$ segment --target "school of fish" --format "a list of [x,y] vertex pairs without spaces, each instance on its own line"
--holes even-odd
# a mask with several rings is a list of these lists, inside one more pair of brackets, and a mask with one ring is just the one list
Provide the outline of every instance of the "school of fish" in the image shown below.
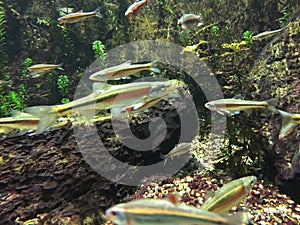
[[[114,115],[126,111],[130,113],[139,112],[157,104],[164,99],[171,99],[177,97],[178,82],[174,80],[164,81],[139,82],[117,85],[108,85],[107,81],[130,78],[130,76],[138,76],[141,71],[149,71],[159,74],[158,62],[155,60],[147,63],[133,63],[129,61],[100,70],[90,75],[89,79],[95,82],[92,92],[86,96],[64,104],[48,106],[34,106],[26,108],[24,112],[14,112],[12,117],[0,118],[0,133],[7,133],[15,129],[20,130],[20,135],[32,130],[37,134],[54,127],[59,127],[67,123],[69,117],[73,112],[81,114],[88,111],[99,113],[102,110],[110,110]],[[209,196],[200,208],[182,205],[172,195],[167,199],[143,199],[115,205],[105,211],[106,218],[118,225],[151,225],[155,224],[164,225],[180,224],[185,225],[216,224],[242,224],[247,223],[249,219],[246,213],[239,213],[231,216],[225,215],[231,208],[246,198],[250,190],[256,181],[256,176],[248,176],[229,182]],[[282,117],[282,124],[279,139],[284,140],[300,122],[300,113],[290,113],[277,109],[278,99],[271,99],[263,101],[244,100],[240,95],[233,98],[215,100],[206,103],[205,107],[220,114],[231,116],[244,111],[249,114],[254,109],[267,109]],[[99,8],[89,12],[78,11],[73,13],[74,8],[59,8],[60,17],[56,20],[59,24],[66,25],[81,22],[91,18],[103,18]],[[181,30],[194,29],[203,25],[201,16],[196,14],[185,14],[177,20]],[[62,64],[53,64],[41,63],[28,67],[30,75],[35,78],[54,70],[63,70]],[[166,165],[168,158],[179,157],[190,152],[191,143],[180,143],[166,155],[160,155]],[[135,0],[124,13],[125,17],[132,19],[141,13],[148,0]],[[285,28],[263,32],[252,37],[254,41],[261,40],[271,37],[283,32]],[[118,10],[119,6],[112,3],[104,3],[110,8]],[[0,80],[0,86],[10,85],[9,81]]]

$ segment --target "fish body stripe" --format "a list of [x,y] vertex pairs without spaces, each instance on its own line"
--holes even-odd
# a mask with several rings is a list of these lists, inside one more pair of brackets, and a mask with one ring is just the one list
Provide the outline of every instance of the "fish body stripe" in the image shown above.
[[196,223],[202,222],[205,224],[227,224],[228,222],[227,218],[222,217],[217,214],[208,213],[204,211],[200,213],[200,209],[192,210],[192,208],[178,207],[175,206],[171,208],[159,208],[154,206],[152,207],[138,207],[124,208],[124,212],[128,217],[127,219],[135,218],[139,218],[143,220],[151,219],[152,220],[160,220],[185,221],[183,220],[198,222]]
[[265,102],[240,102],[234,103],[218,102],[214,102],[215,107],[219,109],[222,108],[230,110],[238,110],[242,108],[244,109],[257,108],[265,108],[269,105]]
[[213,206],[210,209],[210,211],[214,212],[215,210],[218,211],[223,211],[225,208],[225,211],[228,207],[228,205],[236,204],[244,198],[245,192],[245,187],[244,185],[240,185],[230,190],[229,191],[228,193],[224,193],[224,195],[219,198],[218,203],[217,205]]
[[[99,109],[107,109],[108,106],[109,108],[113,102],[117,99],[118,103],[120,101],[124,101],[131,98],[145,95],[149,94],[150,91],[152,87],[148,85],[143,87],[133,87],[132,90],[123,93],[118,89],[112,92],[108,92],[107,94],[102,93],[98,94],[100,96],[96,97],[97,93],[93,93],[88,96],[85,97],[66,104],[64,105],[60,105],[61,107],[56,108],[55,111],[58,115],[62,116],[67,114],[74,110],[82,108],[84,110],[96,108],[95,109],[101,108]],[[92,107],[87,107],[90,106]]]

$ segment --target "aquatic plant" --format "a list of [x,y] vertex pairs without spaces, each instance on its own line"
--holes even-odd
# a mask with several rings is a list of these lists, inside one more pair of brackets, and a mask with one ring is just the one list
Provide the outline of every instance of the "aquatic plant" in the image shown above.
[[69,102],[69,99],[64,97],[68,94],[68,90],[67,88],[69,84],[69,80],[67,76],[68,75],[60,75],[58,78],[57,83],[59,90],[59,91],[64,98],[62,98],[61,102],[64,104]]
[[214,37],[220,36],[219,35],[219,27],[215,25],[213,27],[212,25],[211,31]]
[[43,18],[45,17],[41,18],[37,18],[37,24],[48,26],[50,26],[50,19],[48,18]]
[[19,91],[17,92],[13,90],[14,91],[11,91],[7,94],[3,92],[0,92],[1,103],[0,110],[0,116],[7,116],[10,114],[12,110],[16,110],[21,111],[25,108],[26,108],[26,94],[25,85],[21,84],[19,87]]
[[290,18],[291,12],[290,8],[290,4],[289,3],[285,3],[285,5],[281,11],[280,11],[282,15],[282,17],[278,19],[279,22],[281,27],[284,27],[286,25]]
[[252,36],[253,38],[253,33],[250,31],[245,31],[243,35],[244,40],[246,41],[248,46],[251,46],[253,43]]
[[25,76],[28,74],[28,67],[30,67],[32,63],[32,59],[28,57],[26,58],[25,59],[23,63],[24,67],[22,70],[22,75]]
[[105,65],[106,55],[105,51],[106,53],[105,45],[99,40],[95,40],[93,43],[92,47],[96,55],[100,60],[102,65]]
[[193,44],[191,34],[191,30],[184,30],[180,32],[180,40],[183,46],[193,45],[191,44]]

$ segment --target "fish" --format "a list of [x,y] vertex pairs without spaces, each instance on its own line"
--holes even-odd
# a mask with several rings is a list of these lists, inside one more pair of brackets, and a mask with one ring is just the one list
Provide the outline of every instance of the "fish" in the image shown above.
[[105,2],[104,4],[110,8],[116,9],[120,8],[118,7],[120,6],[113,3],[109,3]]
[[178,204],[172,200],[174,199],[171,194],[169,200],[163,199],[142,199],[131,201],[127,203],[121,203],[113,206],[106,210],[105,216],[114,223],[118,225],[172,225],[176,224],[185,225],[199,225],[203,224],[207,225],[214,224],[227,224],[234,225],[241,224],[249,218],[243,213],[239,213],[232,216],[222,215],[207,211],[194,207]]
[[253,109],[258,108],[263,108],[268,109],[272,111],[276,111],[278,110],[274,107],[278,104],[278,99],[276,98],[265,101],[259,101],[243,100],[241,96],[242,95],[238,95],[233,98],[225,99],[221,99],[209,102],[205,104],[205,107],[209,109],[209,110],[216,111],[221,114],[224,115],[230,115],[228,116],[234,115],[240,113],[240,111],[246,111],[247,114],[250,114]]
[[148,102],[158,98],[163,98],[176,92],[177,85],[176,81],[171,80],[169,81],[143,82],[139,82],[117,85],[111,85],[105,84],[95,85],[91,94],[62,105],[46,106],[34,106],[25,108],[25,112],[26,112],[41,118],[37,129],[37,133],[40,133],[50,126],[59,118],[74,112],[94,111],[99,112],[100,110],[109,109],[116,112],[124,111],[128,108],[132,108],[141,103],[145,104]]
[[255,41],[259,40],[260,41],[264,39],[270,38],[278,34],[283,32],[285,29],[285,27],[283,28],[271,31],[266,31],[258,34],[252,37],[252,40]]
[[178,156],[190,151],[191,145],[191,143],[180,143],[176,145],[169,153],[165,155],[161,155],[161,158],[165,160],[164,165],[166,164],[168,158],[171,158],[175,156]]
[[130,19],[135,16],[136,16],[140,13],[142,8],[144,4],[146,4],[148,0],[135,0],[135,2],[129,6],[125,13],[125,16],[129,19]]
[[[22,112],[13,111],[11,117],[0,118],[0,133],[2,133],[6,134],[10,132],[15,129],[20,130],[20,135],[25,133],[29,131],[33,131],[37,129],[38,124],[40,120],[41,119],[30,114]],[[65,125],[67,122],[67,120],[61,120],[51,126],[51,128],[59,127]]]
[[19,129],[22,132],[26,132],[30,130],[34,130],[36,129],[40,119],[29,114],[25,113],[16,113],[16,111],[12,117],[10,117],[0,118],[0,133],[8,133],[13,130],[15,129]]
[[131,75],[139,73],[139,72],[144,70],[148,70],[152,71],[156,73],[160,73],[160,69],[158,68],[157,67],[157,61],[152,61],[154,62],[143,64],[132,64],[131,61],[127,61],[119,65],[107,68],[103,70],[97,72],[91,75],[90,75],[89,79],[95,81],[101,81],[101,82],[109,80],[114,80],[122,78],[128,78],[129,75]]
[[91,12],[84,12],[81,10],[77,12],[68,14],[57,19],[59,24],[67,24],[76,23],[87,19],[95,16],[99,18],[103,18],[102,14],[100,12],[100,7],[95,10]]
[[294,114],[286,112],[281,110],[277,110],[278,112],[282,117],[282,122],[281,129],[279,135],[279,139],[282,140],[286,139],[287,136],[292,132],[296,125],[300,124],[300,114]]
[[232,209],[232,207],[236,205],[248,195],[250,190],[258,179],[254,176],[246,176],[248,177],[243,177],[232,181],[226,184],[212,194],[203,204],[200,208],[204,210],[216,213],[228,213],[228,210]]
[[198,27],[203,25],[205,23],[200,22],[201,18],[201,16],[194,14],[184,14],[178,21],[178,25],[180,25],[181,29],[181,30],[192,29],[194,27]]
[[62,65],[64,64],[38,64],[28,67],[28,71],[29,71],[31,76],[33,77],[37,77],[49,71],[57,69],[62,70],[63,70]]
[[0,87],[5,86],[10,86],[12,82],[11,81],[1,80],[0,81]]

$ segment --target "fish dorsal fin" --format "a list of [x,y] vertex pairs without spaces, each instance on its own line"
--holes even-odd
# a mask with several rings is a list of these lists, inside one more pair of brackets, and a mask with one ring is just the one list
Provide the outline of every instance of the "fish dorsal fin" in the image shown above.
[[83,10],[82,9],[77,12],[78,13],[83,13]]
[[178,194],[171,194],[167,197],[168,201],[169,201],[175,205],[177,205],[179,201],[178,200]]
[[27,113],[18,111],[16,110],[12,110],[11,113],[12,117],[19,118],[26,118],[31,117],[35,118],[36,117],[32,115]]
[[131,65],[133,63],[131,62],[133,61],[130,60],[126,61],[120,65]]
[[235,96],[234,95],[233,99],[242,100],[243,100],[243,96],[240,94],[239,94]]
[[106,83],[98,82],[94,82],[96,83],[93,83],[92,87],[92,91],[95,92],[100,92],[106,90],[112,86],[113,85],[110,85]]
[[206,200],[210,198],[214,197],[215,193],[215,191],[208,191],[205,196],[205,198]]

